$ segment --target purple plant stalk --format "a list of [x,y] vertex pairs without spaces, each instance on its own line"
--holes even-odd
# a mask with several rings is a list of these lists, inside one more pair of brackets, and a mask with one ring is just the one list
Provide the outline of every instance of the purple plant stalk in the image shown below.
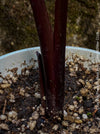
[[[44,0],[30,0],[31,5],[33,10],[35,20],[38,33],[40,41],[41,54],[40,54],[37,52],[38,61],[39,65],[40,83],[41,91],[41,100],[42,104],[46,109],[47,114],[50,115],[54,116],[55,115],[62,115],[63,110],[64,96],[64,78],[65,58],[65,54],[66,34],[66,30],[67,14],[67,10],[68,0],[56,0],[55,5],[55,20],[54,33],[53,33],[51,25],[49,19],[47,11]],[[44,96],[46,96],[46,102],[45,104],[43,100]]]
[[55,58],[54,56],[55,60],[55,70],[56,74],[55,72],[56,78],[56,104],[57,110],[61,110],[63,106],[64,100],[64,88],[65,72],[65,53],[66,37],[66,30],[67,18],[67,14],[68,0],[56,0],[55,5],[55,18],[54,35],[54,46]]

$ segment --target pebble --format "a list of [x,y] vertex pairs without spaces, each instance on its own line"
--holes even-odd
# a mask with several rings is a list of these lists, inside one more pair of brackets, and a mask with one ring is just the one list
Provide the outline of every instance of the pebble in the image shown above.
[[35,85],[35,90],[37,91],[39,87],[38,85]]
[[99,83],[97,80],[95,83],[94,81],[94,85],[97,85],[95,86],[99,85]]
[[89,127],[91,127],[92,122],[90,121],[87,122]]
[[62,125],[66,127],[68,126],[68,122],[66,121],[62,121]]
[[79,78],[79,82],[83,84],[84,86],[85,84],[84,80],[80,79]]
[[3,80],[2,84],[3,83],[4,84],[8,84],[8,81],[7,80]]
[[71,121],[69,122],[74,122],[74,120],[73,116],[67,115],[69,116],[64,117],[64,120]]
[[90,88],[91,90],[92,86],[89,82],[86,82],[86,84],[89,90]]
[[19,94],[22,96],[26,95],[25,94],[25,90],[22,88],[21,87]]
[[25,92],[25,97],[30,97],[30,94],[26,93]]
[[40,93],[36,93],[33,95],[37,98],[41,98],[41,97]]
[[94,109],[98,109],[98,105],[94,105]]
[[39,115],[37,111],[34,111],[32,114],[32,119],[37,120],[39,117]]
[[73,101],[73,102],[74,105],[78,105],[78,102],[77,101]]
[[64,129],[63,130],[61,133],[62,134],[69,134],[68,130]]
[[78,111],[80,115],[81,114],[85,111],[84,110],[83,107],[80,107]]
[[45,110],[41,105],[40,110],[40,115],[43,115],[41,116],[45,115]]
[[78,66],[74,66],[75,71],[78,71]]
[[97,98],[96,97],[95,102],[99,102],[99,98]]
[[89,79],[89,82],[92,83],[93,83],[93,79]]
[[6,89],[4,88],[9,88],[10,86],[10,84],[1,84],[1,88]]
[[12,77],[13,82],[16,82],[17,81],[17,77]]
[[12,84],[12,80],[8,79],[10,80],[8,80],[9,84]]
[[10,100],[9,101],[13,103],[15,102],[15,97],[11,92],[10,96]]
[[43,96],[43,100],[46,100],[46,96]]
[[82,120],[75,119],[75,123],[80,124],[82,123]]
[[59,126],[57,125],[58,124],[54,125],[52,129],[56,131],[57,131]]
[[73,131],[74,131],[76,127],[76,123],[74,123],[70,125],[70,130]]
[[72,111],[73,111],[75,107],[73,106],[75,105],[69,105],[69,109]]
[[68,69],[71,71],[69,72],[74,72],[74,69],[72,68]]
[[31,121],[27,123],[29,124],[28,125],[31,131],[35,128],[36,124],[36,121]]
[[90,74],[90,72],[91,71],[87,70],[86,69],[85,74]]
[[74,117],[78,117],[78,114],[76,113],[73,114]]
[[100,128],[100,120],[98,123],[98,128]]
[[17,122],[17,121],[13,119],[10,121],[14,124],[18,123]]
[[0,124],[0,129],[9,130],[8,125],[3,123]]
[[90,130],[90,134],[94,134],[96,131],[96,129],[94,128],[90,128],[89,132]]
[[68,75],[72,76],[76,76],[76,73],[74,72],[72,72]]
[[39,113],[40,107],[41,106],[36,106],[36,111],[38,111]]
[[17,117],[17,112],[13,111],[10,111],[8,114],[8,118],[10,119],[11,118],[16,119]]
[[79,115],[78,117],[76,117],[77,120],[81,120],[80,119]]
[[29,120],[32,120],[34,118],[30,117]]
[[79,129],[80,127],[80,125],[76,125],[76,129]]
[[27,119],[22,118],[21,121],[25,121]]
[[69,114],[64,110],[63,114],[64,112],[64,117],[65,117]]
[[77,109],[79,107],[76,105],[73,106]]
[[100,85],[96,86],[95,85],[93,89],[95,89],[93,90],[100,89]]
[[5,92],[2,90],[0,90],[0,94],[3,94]]
[[86,120],[87,118],[88,120],[88,116],[86,114],[82,114],[82,118]]
[[71,63],[70,61],[71,65],[75,66],[73,65],[75,65],[74,62],[71,61]]
[[40,134],[48,134],[50,133],[45,133],[40,130],[37,132]]
[[0,120],[4,120],[8,117],[6,115],[0,115]]
[[24,123],[21,127],[22,130],[20,131],[24,132],[25,130],[25,126]]
[[81,95],[83,96],[87,96],[87,95],[89,91],[90,90],[86,89],[82,88],[80,91]]
[[25,74],[26,72],[26,75],[29,75],[30,71],[29,73],[29,70],[26,70]]
[[81,95],[79,101],[81,104],[83,100],[83,99]]
[[89,128],[88,126],[87,126],[83,128],[84,132],[88,132]]
[[33,111],[35,110],[35,107],[32,107]]

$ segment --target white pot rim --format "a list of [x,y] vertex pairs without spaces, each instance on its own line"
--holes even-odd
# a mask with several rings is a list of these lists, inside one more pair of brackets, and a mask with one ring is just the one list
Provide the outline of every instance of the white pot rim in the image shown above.
[[[36,51],[39,51],[40,53],[40,47],[34,47],[32,48],[28,48],[16,51],[6,54],[2,56],[0,56],[0,71],[1,75],[5,77],[6,75],[10,73],[9,70],[14,68],[18,68],[18,69],[17,73],[20,74],[22,69],[28,66],[34,65],[34,68],[37,68],[38,67],[38,63],[34,61],[37,61]],[[72,55],[77,55],[82,57],[87,60],[87,63],[85,63],[86,67],[88,67],[88,59],[94,63],[98,63],[99,62],[100,64],[100,52],[93,50],[85,48],[76,47],[66,46],[66,50],[65,57],[66,59],[71,60]],[[25,63],[27,64],[24,64]]]
[[[5,58],[14,54],[18,54],[19,53],[28,51],[33,50],[38,50],[36,49],[40,50],[40,47],[31,47],[33,48],[29,48],[18,50],[17,50],[13,52],[8,53],[1,56],[0,55],[0,60]],[[100,52],[99,52],[95,50],[85,48],[79,47],[66,46],[67,49],[71,49],[79,51],[81,50],[85,52],[86,51],[90,51],[88,52],[94,53],[98,55],[99,54],[100,56]]]

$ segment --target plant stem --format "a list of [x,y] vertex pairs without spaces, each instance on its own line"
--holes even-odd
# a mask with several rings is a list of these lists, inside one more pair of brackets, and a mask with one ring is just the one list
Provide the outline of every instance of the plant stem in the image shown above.
[[66,32],[67,16],[67,12],[68,0],[56,0],[55,5],[55,19],[54,34],[54,43],[55,61],[56,83],[56,106],[58,110],[61,110],[63,108],[64,98],[64,79],[65,75],[64,77],[65,65],[65,53],[66,37]]
[[54,63],[54,53],[53,36],[53,32],[51,26],[49,22],[48,14],[46,8],[44,0],[30,0],[34,15],[35,20],[38,33],[40,41],[41,52],[43,64],[45,80],[46,94],[46,107],[48,107],[49,111],[55,107],[55,80]]

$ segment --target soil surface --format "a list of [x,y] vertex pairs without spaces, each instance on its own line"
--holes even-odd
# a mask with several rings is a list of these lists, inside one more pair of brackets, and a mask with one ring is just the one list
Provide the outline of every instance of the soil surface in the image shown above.
[[39,76],[38,69],[30,68],[26,68],[22,71],[21,75],[17,75],[16,73],[17,69],[12,70],[14,75],[9,75],[5,78],[3,78],[3,80],[0,84],[0,134],[100,134],[100,95],[99,97],[100,91],[100,79],[97,79],[97,72],[98,72],[97,68],[95,64],[92,64],[90,69],[89,70],[82,66],[84,61],[83,58],[78,57],[74,60],[74,64],[73,62],[66,62],[65,73],[65,88],[64,113],[64,119],[57,122],[53,122],[49,120],[49,119],[45,117],[45,112],[42,106],[41,105],[39,81]]

